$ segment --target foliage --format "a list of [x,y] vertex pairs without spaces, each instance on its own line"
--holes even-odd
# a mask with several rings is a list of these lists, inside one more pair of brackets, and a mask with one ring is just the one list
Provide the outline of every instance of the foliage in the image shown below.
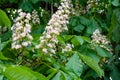
[[[115,80],[119,80],[120,78],[120,48],[120,1],[118,0],[0,0],[0,80],[111,80],[109,79]],[[18,34],[17,36],[13,35],[18,32],[23,34]],[[19,42],[21,46],[13,44]],[[36,46],[41,43],[45,45],[39,46]],[[49,36],[47,32],[51,32]],[[17,37],[22,36],[21,39]],[[45,42],[44,39],[48,39]],[[69,5],[66,7],[67,3]],[[58,32],[54,31],[57,30]],[[53,29],[53,33],[52,30],[50,30]]]

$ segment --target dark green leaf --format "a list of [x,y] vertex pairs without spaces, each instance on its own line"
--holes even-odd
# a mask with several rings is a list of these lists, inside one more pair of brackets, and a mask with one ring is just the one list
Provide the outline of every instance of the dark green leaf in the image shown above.
[[116,66],[114,65],[110,66],[112,65],[109,66],[111,69],[110,77],[111,75],[112,80],[119,80],[120,78],[120,72]]
[[80,23],[86,26],[90,25],[90,20],[84,17],[85,16],[80,16]]
[[32,2],[32,3],[36,4],[39,0],[31,0]]
[[100,28],[100,27],[94,18],[92,17],[90,20],[90,25],[86,26],[89,28],[87,28],[87,32],[88,34],[92,34],[95,30]]
[[7,42],[0,43],[0,51],[2,51],[7,45],[10,41],[5,41]]
[[100,77],[104,76],[104,72],[100,67],[97,62],[97,61],[88,56],[84,55],[83,55],[79,53],[80,58],[91,68],[96,72],[99,76]]
[[72,29],[78,25],[79,23],[79,17],[75,16],[71,18],[70,18],[69,22],[70,26],[71,29],[72,27]]
[[9,59],[5,57],[2,53],[1,51],[0,54],[0,60],[7,60]]
[[79,0],[79,2],[81,5],[85,5],[83,4],[87,3],[88,0]]
[[81,24],[78,24],[74,29],[75,31],[80,32],[83,30],[84,30],[85,27]]
[[33,9],[32,3],[29,1],[23,1],[23,3],[19,6],[25,11],[29,11],[30,13]]
[[114,6],[120,6],[120,4],[119,0],[113,0],[112,3]]

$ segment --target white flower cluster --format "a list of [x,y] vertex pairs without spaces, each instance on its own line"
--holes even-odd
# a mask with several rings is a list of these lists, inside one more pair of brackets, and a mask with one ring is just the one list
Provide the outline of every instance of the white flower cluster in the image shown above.
[[92,42],[94,42],[98,44],[102,44],[105,45],[110,43],[111,42],[107,40],[106,36],[100,34],[100,33],[99,29],[96,29],[93,33],[92,38]]
[[30,23],[31,17],[30,13],[21,12],[23,11],[20,9],[18,11],[18,15],[19,15],[14,21],[14,23],[11,29],[12,31],[12,48],[15,49],[19,49],[23,47],[25,47],[31,44],[31,42],[33,39],[33,38],[30,34],[31,30],[31,26]]
[[107,40],[106,36],[100,34],[100,32],[97,28],[93,33],[92,38],[92,43],[95,43],[100,45],[100,47],[102,47],[111,52],[111,49],[108,48],[104,45],[110,45],[110,41]]
[[106,10],[104,9],[107,8],[108,4],[100,0],[88,0],[87,4],[87,8],[86,6],[88,13],[90,9],[96,9],[93,11],[97,11],[96,12],[101,14],[102,13]]
[[73,46],[74,47],[72,44],[67,43],[65,47],[66,48],[62,48],[62,53],[70,51],[72,51]]
[[32,15],[32,20],[33,24],[40,24],[40,21],[38,13],[35,9],[34,11],[33,9],[32,13],[31,17]]
[[58,7],[58,9],[55,14],[52,15],[52,17],[48,23],[43,34],[44,35],[40,37],[40,44],[35,47],[39,49],[40,49],[44,52],[42,53],[53,53],[53,55],[56,51],[56,44],[58,44],[57,36],[60,35],[61,32],[65,30],[68,30],[67,25],[69,17],[71,13],[71,8],[72,10],[73,5],[72,5],[70,0],[62,0],[61,2],[61,6]]

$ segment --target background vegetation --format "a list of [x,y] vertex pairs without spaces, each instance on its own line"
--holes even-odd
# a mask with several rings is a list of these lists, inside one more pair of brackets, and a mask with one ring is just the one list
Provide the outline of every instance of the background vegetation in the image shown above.
[[[55,36],[58,42],[57,41],[54,45],[55,50],[45,45],[42,46],[42,48],[35,48],[38,44],[42,43],[41,37],[46,35],[50,31],[46,29],[49,24],[49,22],[59,9],[58,9],[61,4],[65,1],[71,1],[69,0],[14,0],[0,0],[0,80],[119,80],[120,78],[120,0],[72,0],[69,4],[73,5],[70,12],[65,11],[64,14],[68,14],[69,12],[69,17],[68,22],[65,22],[68,30],[64,30],[60,31],[60,34],[55,33],[50,36]],[[21,48],[17,47],[13,48],[14,37],[13,34],[17,33],[15,26],[17,21],[15,21],[20,14],[20,9],[27,14],[27,13],[31,14],[35,13],[31,18],[30,24],[31,28],[28,32],[32,37],[28,39],[23,37],[21,41],[29,41],[30,45],[24,46]],[[59,25],[54,27],[55,23],[54,21],[53,24],[52,29],[58,28]],[[47,42],[53,44],[48,39]],[[59,19],[63,14],[60,14]],[[48,52],[45,52],[47,48]],[[49,50],[53,50],[50,53]],[[38,21],[36,22],[33,21]],[[19,35],[21,34],[16,34]]]

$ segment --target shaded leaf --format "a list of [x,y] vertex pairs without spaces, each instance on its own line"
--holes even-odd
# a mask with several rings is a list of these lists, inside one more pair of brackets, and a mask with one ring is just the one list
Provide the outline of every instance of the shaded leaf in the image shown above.
[[7,42],[0,43],[0,51],[2,51],[7,45],[10,41],[5,41]]
[[84,30],[85,27],[81,24],[78,24],[74,29],[75,31],[80,32],[83,30]]
[[96,61],[97,60],[92,59],[92,58],[85,55],[79,54],[80,58],[91,68],[96,72],[99,76],[100,77],[104,76],[104,72],[100,67]]
[[25,11],[29,11],[30,13],[33,9],[32,3],[29,1],[23,1],[21,5],[19,6]]
[[120,4],[119,0],[113,0],[112,3],[114,6],[119,6]]
[[80,16],[80,23],[86,26],[90,25],[90,20],[84,17],[85,16]]

